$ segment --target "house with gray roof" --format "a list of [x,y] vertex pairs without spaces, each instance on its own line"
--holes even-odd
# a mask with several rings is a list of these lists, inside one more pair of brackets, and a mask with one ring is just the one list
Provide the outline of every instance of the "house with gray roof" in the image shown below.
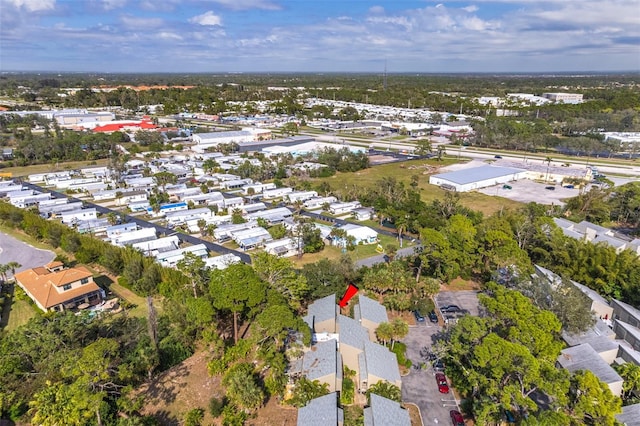
[[370,396],[370,406],[364,409],[364,426],[410,426],[411,424],[409,413],[408,411],[401,407],[399,403],[394,401],[372,393]]
[[573,373],[579,370],[587,370],[591,372],[610,388],[611,392],[618,397],[622,394],[622,388],[623,380],[621,376],[604,360],[600,356],[589,344],[585,343],[562,350],[560,355],[557,360],[558,364],[562,367]]
[[636,404],[628,405],[622,407],[622,412],[614,417],[618,422],[624,426],[640,426],[640,403]]
[[312,400],[304,407],[298,409],[298,413],[297,426],[343,426],[344,420],[344,414],[342,409],[338,407],[338,394],[334,392]]
[[367,329],[361,326],[359,322],[351,318],[339,314],[337,324],[337,331],[339,334],[340,351],[342,355],[344,365],[348,366],[353,371],[360,372],[360,366],[358,358],[364,349],[364,343],[369,341],[369,334]]
[[376,341],[377,337],[375,331],[380,324],[389,321],[386,309],[384,306],[375,300],[363,295],[359,295],[358,303],[354,307],[354,319],[360,322],[360,324],[368,330],[369,334],[369,339],[372,341]]
[[615,249],[617,254],[624,250],[630,250],[637,254],[640,254],[640,241],[634,240],[627,236],[613,230],[587,221],[583,221],[577,223],[561,218],[553,218],[554,222],[562,231],[567,236],[595,244],[601,243]]
[[356,371],[359,378],[358,388],[361,392],[365,392],[370,387],[381,381],[387,382],[401,388],[402,384],[396,355],[387,348],[381,345],[367,341],[365,341],[362,352],[358,355],[358,361],[359,367]]
[[311,381],[317,380],[321,383],[326,383],[329,387],[330,392],[342,391],[342,376],[343,370],[341,353],[338,350],[338,342],[334,339],[330,339],[313,345],[310,350],[305,353],[302,360],[301,374]]
[[309,326],[313,333],[336,333],[336,320],[339,310],[334,294],[322,298],[315,301],[308,307],[308,313],[303,319],[308,326]]

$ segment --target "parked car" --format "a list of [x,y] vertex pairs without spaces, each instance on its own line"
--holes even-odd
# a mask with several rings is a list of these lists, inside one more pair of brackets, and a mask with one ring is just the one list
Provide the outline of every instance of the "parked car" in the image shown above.
[[495,155],[494,158],[497,159],[502,159],[502,156],[500,155]]
[[435,370],[440,371],[444,371],[445,367],[445,366],[444,362],[440,359],[436,359],[433,364],[434,371]]
[[450,416],[452,421],[453,426],[465,426],[464,420],[462,415],[459,411],[455,410],[451,410],[450,412]]
[[449,388],[448,383],[446,377],[444,373],[436,373],[436,381],[438,385],[438,389],[440,393],[446,394],[449,393]]
[[574,188],[574,185],[570,184],[568,184],[563,186],[565,187],[563,188],[572,189]]
[[554,190],[556,189],[555,186],[546,186],[545,189],[550,190]]
[[506,421],[510,424],[514,424],[515,422],[515,418],[512,412],[508,410],[505,410],[504,412]]
[[429,317],[429,320],[433,323],[438,323],[438,317],[434,310],[428,313]]
[[455,305],[446,305],[440,308],[443,313],[453,313],[460,312],[461,310],[459,306]]
[[417,322],[425,322],[425,318],[422,315],[418,310],[414,310],[413,313],[415,318]]
[[507,184],[504,184],[502,188],[506,190],[511,190],[512,188],[513,187]]

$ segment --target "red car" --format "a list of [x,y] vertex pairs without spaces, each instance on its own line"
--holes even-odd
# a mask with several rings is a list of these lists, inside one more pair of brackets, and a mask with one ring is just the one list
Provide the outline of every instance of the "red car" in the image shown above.
[[439,392],[445,394],[449,393],[449,388],[446,377],[443,373],[436,373],[436,381],[438,385]]
[[453,426],[465,426],[464,420],[463,417],[459,411],[455,410],[451,410],[450,413],[451,418]]

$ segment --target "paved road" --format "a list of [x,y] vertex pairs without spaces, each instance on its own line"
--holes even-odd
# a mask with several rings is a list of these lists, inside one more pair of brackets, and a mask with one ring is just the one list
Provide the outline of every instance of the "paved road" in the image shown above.
[[[16,269],[17,272],[44,265],[52,261],[55,257],[55,253],[51,251],[39,249],[31,246],[13,237],[0,232],[0,264],[6,264],[13,261],[18,263],[22,266]],[[7,274],[9,278],[12,276],[10,270]]]
[[[365,266],[370,267],[376,264],[385,262],[384,255],[380,254],[369,258],[361,259],[356,262],[356,266],[359,267]],[[396,254],[396,258],[404,257],[413,255],[419,246],[415,246],[413,247],[409,247],[403,248],[398,250]]]
[[[412,368],[407,376],[402,377],[402,400],[416,404],[420,409],[424,425],[444,425],[451,424],[449,412],[457,406],[453,393],[445,394],[439,393],[435,378],[435,372],[431,366],[425,369],[418,369]],[[421,357],[420,351],[425,347],[429,348],[433,343],[433,338],[442,328],[429,322],[409,327],[409,334],[402,340],[407,346],[406,356],[415,364],[427,361]]]

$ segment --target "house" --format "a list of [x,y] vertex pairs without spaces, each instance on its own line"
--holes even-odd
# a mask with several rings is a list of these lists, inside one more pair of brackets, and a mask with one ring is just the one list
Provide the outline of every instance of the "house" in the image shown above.
[[240,263],[241,261],[240,257],[233,254],[229,253],[225,254],[219,256],[206,258],[205,260],[205,267],[211,269],[215,269],[222,270],[233,264]]
[[297,426],[343,426],[344,422],[344,414],[342,409],[338,405],[338,394],[335,392],[313,399],[305,406],[298,409]]
[[174,250],[178,249],[180,242],[179,237],[175,235],[165,237],[146,241],[142,241],[131,244],[131,247],[138,250],[142,252],[148,256],[156,256],[160,252],[165,252]]
[[315,343],[303,356],[302,361],[301,374],[311,381],[317,380],[322,384],[327,384],[330,392],[342,391],[342,377],[343,369],[341,356],[338,350],[338,343],[334,338],[326,341]]
[[[361,326],[359,322],[349,317],[342,315],[338,315],[336,332],[339,334],[340,349],[343,359],[343,363],[352,370],[356,371],[356,379],[361,370],[360,356],[364,349],[364,344],[369,341],[369,334],[367,329]],[[396,366],[397,369],[397,361]]]
[[374,209],[372,208],[358,208],[353,210],[352,210],[351,214],[355,219],[359,221],[370,220],[374,217]]
[[368,227],[354,224],[347,224],[340,227],[340,229],[344,230],[348,236],[353,237],[355,244],[372,244],[378,242],[378,236],[377,232],[372,229]]
[[370,393],[370,403],[368,407],[364,409],[364,426],[411,426],[411,422],[409,412],[400,406],[398,402],[388,399],[373,393]]
[[100,289],[94,281],[92,273],[83,267],[65,268],[62,262],[54,261],[44,266],[26,270],[15,274],[16,282],[42,311],[60,311],[82,309],[99,304],[105,297],[104,291]]
[[133,223],[127,223],[115,225],[111,226],[106,229],[107,238],[111,240],[123,234],[134,231],[138,230],[138,224],[131,222]]
[[307,315],[303,319],[305,323],[309,326],[313,333],[336,333],[336,321],[339,310],[336,302],[336,298],[335,294],[333,294],[316,300],[311,304],[309,305]]
[[242,214],[251,214],[249,213],[257,212],[262,210],[266,210],[266,207],[265,203],[261,202],[257,202],[257,203],[246,204],[240,205],[234,208],[238,209],[244,213]]
[[[59,217],[62,213],[67,212],[81,210],[83,206],[83,202],[79,201],[78,202],[66,203],[53,204],[49,204],[43,205],[41,201],[39,204],[39,211],[43,217]],[[54,199],[59,200],[69,201],[65,198],[63,199]]]
[[298,201],[304,202],[305,201],[318,196],[317,191],[295,191],[287,194],[283,197],[286,202],[292,204]]
[[213,216],[213,212],[207,207],[202,208],[180,211],[173,212],[166,215],[166,219],[169,226],[174,226],[185,223],[191,220],[205,220],[205,221]]
[[237,224],[227,224],[218,226],[214,231],[213,237],[220,242],[224,242],[230,240],[236,232],[257,227],[258,226],[257,222],[253,221]]
[[358,302],[354,307],[354,319],[358,321],[364,327],[369,331],[369,339],[374,342],[378,339],[377,338],[375,331],[381,323],[388,323],[389,321],[386,309],[382,304],[362,294],[360,294],[358,298]]
[[316,209],[321,208],[328,204],[329,205],[337,202],[337,198],[333,196],[329,196],[327,197],[316,197],[309,199],[304,202],[304,207],[307,209]]
[[264,190],[262,193],[263,199],[271,199],[280,198],[284,196],[289,193],[293,192],[293,189],[289,187],[284,187],[282,188],[277,188],[268,190]]
[[220,187],[224,189],[229,190],[239,189],[246,185],[249,185],[253,183],[253,180],[249,178],[245,178],[247,179],[241,179],[224,181],[220,183]]
[[105,218],[97,218],[99,219],[77,222],[75,225],[78,232],[82,234],[85,233],[93,234],[100,233],[104,233],[110,225],[109,219]]
[[169,203],[160,205],[156,213],[151,207],[147,209],[147,213],[154,216],[159,217],[164,216],[171,213],[177,212],[184,211],[188,210],[188,206],[186,202],[179,202],[175,203]]
[[257,183],[249,184],[242,187],[243,194],[247,195],[264,193],[265,190],[272,190],[276,189],[275,183],[267,183],[263,184]]
[[156,260],[163,266],[168,267],[176,267],[179,262],[183,259],[186,253],[191,253],[200,258],[204,259],[208,257],[208,252],[206,246],[203,244],[196,244],[198,245],[189,246],[184,248],[163,252],[158,252],[155,256]]
[[263,248],[265,252],[275,256],[282,257],[288,257],[292,256],[297,255],[299,250],[298,245],[293,238],[284,238],[264,243]]
[[245,217],[250,220],[264,219],[267,223],[270,226],[278,224],[282,222],[287,218],[292,216],[291,210],[285,207],[280,207],[268,210],[264,210],[248,213]]
[[132,203],[145,202],[148,200],[148,195],[146,191],[142,190],[133,190],[131,191],[123,192],[119,194],[116,194],[116,206],[122,206],[127,205]]
[[604,383],[607,384],[612,393],[616,396],[620,396],[622,393],[623,378],[588,344],[584,343],[579,345],[568,348],[562,350],[557,362],[562,367],[573,373],[579,370],[586,370],[590,371]]
[[562,231],[566,236],[595,244],[601,243],[614,248],[617,254],[627,249],[632,251],[637,254],[640,254],[640,240],[633,240],[627,236],[619,233],[611,229],[586,221],[577,223],[561,218],[553,218],[554,222]]
[[640,419],[640,403],[628,405],[622,407],[622,413],[616,415],[615,417],[618,423],[624,426],[638,426],[640,423],[637,419]]
[[334,203],[329,206],[329,212],[334,215],[342,214],[351,212],[355,209],[362,207],[359,201],[353,201],[355,202]]
[[365,340],[362,352],[359,353],[358,358],[359,368],[355,370],[359,379],[358,388],[361,392],[366,392],[368,388],[381,381],[387,382],[401,388],[402,384],[396,354],[392,352],[384,346]]
[[118,235],[114,235],[111,239],[111,243],[114,245],[123,247],[126,245],[131,245],[140,242],[148,241],[157,239],[156,229],[152,227],[147,228],[143,228],[127,232],[121,233]]
[[72,225],[79,222],[84,221],[97,219],[97,212],[96,208],[91,208],[87,209],[83,209],[70,211],[61,213],[61,219],[63,224]]
[[261,246],[265,243],[273,240],[269,232],[265,229],[261,227],[256,227],[250,229],[234,232],[232,236],[233,240],[238,244],[239,248],[245,251],[253,249]]

